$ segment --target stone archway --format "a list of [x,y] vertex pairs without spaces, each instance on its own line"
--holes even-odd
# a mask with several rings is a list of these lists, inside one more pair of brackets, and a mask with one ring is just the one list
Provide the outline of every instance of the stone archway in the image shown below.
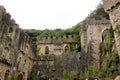
[[66,52],[70,51],[69,46],[66,45],[65,48],[65,52]]
[[9,69],[7,70],[6,70],[4,78],[4,80],[10,80],[8,79],[9,75],[9,71],[10,73]]
[[24,75],[20,74],[17,76],[17,80],[23,80],[23,76]]
[[108,29],[105,29],[102,33],[102,41],[104,41],[104,38],[107,37]]

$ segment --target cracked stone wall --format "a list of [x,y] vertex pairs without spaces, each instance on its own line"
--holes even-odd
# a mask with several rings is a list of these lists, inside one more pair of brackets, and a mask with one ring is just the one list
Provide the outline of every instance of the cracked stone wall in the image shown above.
[[27,80],[28,71],[32,68],[33,61],[34,55],[34,50],[32,46],[31,41],[28,35],[21,29],[20,30],[18,23],[17,25],[14,19],[11,19],[11,15],[10,14],[6,12],[5,8],[2,6],[0,6],[0,79],[2,80],[6,79],[4,80],[10,80],[10,78],[14,73],[16,77],[20,74],[23,75],[24,80]]
[[86,67],[89,65],[93,65],[98,71],[100,68],[100,45],[102,41],[102,35],[104,31],[105,30],[109,28],[110,28],[110,21],[105,19],[99,20],[92,19],[88,19],[87,21],[86,19],[86,23],[82,28],[80,33],[81,39],[81,43],[82,57],[82,61],[80,61],[84,64],[81,66]]

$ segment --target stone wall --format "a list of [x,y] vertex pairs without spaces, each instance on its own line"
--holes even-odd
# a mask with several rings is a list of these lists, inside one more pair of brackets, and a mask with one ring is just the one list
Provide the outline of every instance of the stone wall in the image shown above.
[[79,77],[80,65],[81,65],[80,62],[80,53],[78,52],[68,52],[70,51],[66,52],[62,54],[59,56],[53,55],[55,54],[51,54],[40,56],[40,57],[35,59],[34,64],[35,64],[33,68],[33,72],[37,75],[40,80],[44,77],[45,77],[52,80],[57,80],[55,79],[60,80],[62,80],[63,76],[64,70],[68,70],[70,73],[70,79],[72,79],[78,77]]
[[[78,66],[77,62],[75,62],[79,59],[75,57],[79,57],[78,54],[80,53],[76,52],[70,52],[70,45],[73,44],[77,44],[77,42],[75,40],[75,36],[69,35],[68,36],[64,35],[65,36],[57,37],[41,37],[43,38],[38,37],[37,42],[38,40],[37,45],[37,47],[39,51],[38,53],[39,53],[38,57],[34,62],[33,72],[41,79],[43,76],[52,80],[61,80],[63,75],[63,71],[65,70],[69,70],[70,69],[72,73],[75,71],[77,75],[78,69],[77,65]],[[75,65],[72,64],[76,63]],[[75,45],[74,47],[76,47]]]
[[37,47],[39,50],[39,55],[45,55],[46,53],[46,48],[48,48],[48,52],[50,52],[48,54],[60,55],[64,52],[66,52],[66,50],[70,50],[70,48],[69,44],[76,44],[77,42],[75,40],[74,36],[70,35],[66,36],[65,34],[63,37],[57,37],[59,38],[55,37],[41,37],[43,38],[38,37]]
[[[65,47],[70,45],[68,44],[58,44],[60,45],[56,44],[40,44],[38,45],[37,46],[38,50],[39,48],[39,54],[40,56],[43,55],[50,54],[61,55],[64,51],[65,53]],[[48,53],[46,53],[46,50],[47,46],[49,50],[48,49]]]
[[[103,2],[104,8],[109,14],[111,23],[113,28],[115,32],[114,33],[115,38],[115,42],[117,50],[117,51],[120,59],[120,0],[112,0],[108,1],[106,0],[102,0]],[[119,71],[120,73],[120,68]]]
[[106,11],[109,11],[117,5],[118,2],[119,4],[120,0],[108,0],[110,1],[106,0],[103,0],[104,7]]
[[60,37],[57,37],[53,36],[49,37],[45,36],[47,37],[42,37],[42,38],[38,36],[38,43],[42,43],[40,44],[45,43],[48,44],[46,43],[52,44],[50,43],[55,44],[66,43],[70,43],[74,42],[72,43],[76,42],[74,38],[76,36],[72,35],[64,35]]
[[80,33],[81,39],[81,45],[82,55],[82,59],[81,63],[82,62],[84,67],[90,65],[94,66],[98,71],[100,68],[100,45],[102,41],[102,37],[103,33],[105,30],[110,28],[110,21],[105,19],[99,20],[92,19],[88,19],[85,24],[82,28]]
[[33,66],[34,50],[32,46],[31,41],[29,37],[23,30],[19,28],[19,25],[15,23],[15,20],[11,19],[11,15],[10,14],[6,12],[5,8],[2,6],[0,6],[0,79],[3,80],[6,78],[6,80],[10,80],[10,77],[14,74],[16,77],[20,75],[23,75],[24,80],[27,80],[28,72],[32,67]]

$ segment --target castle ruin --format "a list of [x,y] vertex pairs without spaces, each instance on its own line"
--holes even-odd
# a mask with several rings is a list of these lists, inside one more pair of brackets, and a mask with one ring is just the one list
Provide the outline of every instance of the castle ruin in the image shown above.
[[[70,45],[72,44],[75,44],[74,47],[77,47],[77,41],[75,40],[75,36],[73,35],[62,35],[64,36],[56,37],[55,36],[49,37],[39,37],[38,35],[37,42],[37,48],[39,51],[39,55],[38,53],[39,58],[38,59],[36,58],[35,62],[36,62],[33,69],[36,75],[37,74],[39,73],[39,78],[43,77],[41,76],[46,76],[46,78],[49,78],[53,80],[58,79],[62,80],[60,79],[62,79],[64,69],[67,69],[68,70],[72,68],[72,69],[77,70],[78,70],[78,67],[76,65],[78,65],[76,61],[76,63],[77,64],[72,66],[71,62],[72,63],[74,64],[75,63],[74,60],[79,61],[78,58],[77,59],[75,58],[80,56],[77,55],[80,53],[74,52],[72,54],[71,49]],[[73,57],[74,59],[72,62]]]
[[56,55],[60,55],[65,52],[70,51],[70,45],[68,44],[76,44],[77,46],[76,42],[77,43],[75,40],[74,36],[72,35],[67,35],[69,36],[65,35],[64,36],[58,37],[59,38],[52,36],[54,37],[41,37],[43,38],[39,37],[38,38],[37,47],[39,50],[39,55],[52,54]]
[[100,68],[100,53],[101,55],[100,50],[100,46],[103,40],[102,39],[104,31],[105,31],[110,28],[110,21],[105,19],[99,20],[92,19],[88,19],[84,25],[81,29],[80,35],[81,37],[81,43],[82,57],[81,56],[82,60],[81,62],[84,64],[81,66],[86,67],[89,65],[93,65],[98,71]]
[[[80,33],[81,39],[81,53],[75,52],[70,52],[71,50],[70,46],[71,44],[75,44],[74,48],[75,47],[77,47],[77,43],[75,39],[74,40],[74,35],[66,35],[59,37],[53,37],[55,36],[49,37],[38,37],[37,47],[39,52],[38,53],[39,57],[35,57],[35,50],[34,46],[31,42],[30,37],[21,29],[20,29],[18,24],[16,24],[15,20],[11,19],[11,15],[10,14],[6,12],[5,8],[2,6],[0,6],[0,80],[10,80],[11,77],[16,77],[17,80],[21,79],[22,80],[27,80],[28,76],[28,74],[31,70],[41,78],[42,76],[46,76],[53,79],[61,79],[64,69],[74,72],[78,74],[79,69],[83,70],[90,65],[91,65],[98,70],[100,69],[100,60],[101,50],[100,52],[101,43],[104,42],[104,33],[109,29],[111,25],[109,20],[104,19],[100,20],[91,19],[87,19],[85,24],[84,25],[81,29]],[[115,37],[116,47],[119,55],[120,57],[120,34],[119,30],[120,24],[119,25],[120,19],[119,12],[120,8],[119,3],[120,5],[120,0],[114,0],[106,1],[108,0],[103,0],[105,10],[109,13],[113,29],[115,30]]]
[[0,6],[0,80],[9,80],[13,77],[15,77],[18,79],[16,80],[20,80],[22,79],[27,80],[28,72],[32,69],[34,56],[34,49],[31,43],[31,41],[29,37],[25,32],[24,34],[24,31],[20,29],[18,24],[15,23],[15,20],[11,19],[11,15],[10,14],[6,12],[5,8],[2,6]]
[[[103,2],[104,7],[105,11],[109,13],[111,23],[114,30],[115,41],[116,49],[117,52],[119,56],[119,63],[120,61],[120,0],[108,0],[110,1],[106,0],[102,0]],[[119,67],[119,71],[120,73],[120,69]],[[120,66],[120,63],[119,64]]]

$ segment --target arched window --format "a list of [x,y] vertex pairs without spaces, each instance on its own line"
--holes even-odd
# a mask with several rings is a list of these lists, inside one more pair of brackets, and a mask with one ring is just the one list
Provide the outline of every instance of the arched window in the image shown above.
[[6,70],[4,78],[4,80],[8,80],[10,70],[9,72],[9,68],[8,70]]
[[103,31],[102,36],[102,41],[104,41],[104,39],[107,35],[108,31],[108,29],[107,29]]
[[11,26],[9,29],[9,33],[12,33],[13,32],[13,28]]
[[49,54],[49,47],[47,45],[45,48],[45,54]]
[[69,51],[69,47],[67,46],[65,46],[65,52],[68,52]]

